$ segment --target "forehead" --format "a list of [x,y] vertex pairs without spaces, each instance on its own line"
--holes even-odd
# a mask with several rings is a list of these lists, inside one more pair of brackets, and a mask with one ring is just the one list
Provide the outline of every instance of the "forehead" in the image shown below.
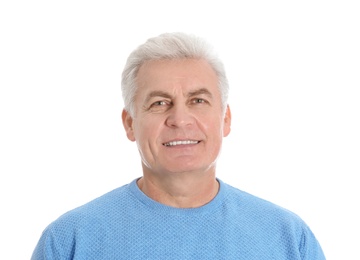
[[183,91],[191,91],[197,88],[206,88],[211,92],[215,92],[219,91],[218,86],[218,78],[214,70],[205,60],[199,59],[177,59],[173,60],[154,60],[145,62],[140,68],[137,75],[137,82],[139,93],[143,93],[149,91],[157,90],[157,89],[171,92],[177,89],[181,89]]

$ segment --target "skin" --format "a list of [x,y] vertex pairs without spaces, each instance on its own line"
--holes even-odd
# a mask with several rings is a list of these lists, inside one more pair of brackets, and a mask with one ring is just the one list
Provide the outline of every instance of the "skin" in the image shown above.
[[123,123],[128,139],[136,142],[142,159],[143,177],[138,180],[138,186],[146,195],[155,200],[166,205],[183,208],[190,208],[202,206],[210,201],[216,196],[219,186],[215,176],[216,162],[220,152],[223,138],[230,134],[231,115],[229,106],[223,112],[217,76],[214,71],[206,61],[193,59],[147,61],[140,67],[137,77],[138,91],[135,97],[135,115],[131,116],[125,109],[122,114]]

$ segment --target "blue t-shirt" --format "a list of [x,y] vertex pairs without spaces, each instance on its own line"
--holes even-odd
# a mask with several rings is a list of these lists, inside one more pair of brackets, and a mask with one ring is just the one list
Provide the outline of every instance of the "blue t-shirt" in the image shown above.
[[165,259],[178,260],[194,259],[198,260],[205,259],[227,260],[238,259],[250,260],[254,259],[259,260],[263,259],[290,260],[302,259],[315,260],[325,259],[320,245],[307,225],[295,214],[274,204],[237,189],[219,180],[220,188],[216,197],[206,205],[196,208],[175,208],[158,203],[145,195],[138,187],[135,180],[128,184],[116,189],[86,204],[64,214],[48,226],[44,231],[33,253],[32,260],[48,259],[97,259]]

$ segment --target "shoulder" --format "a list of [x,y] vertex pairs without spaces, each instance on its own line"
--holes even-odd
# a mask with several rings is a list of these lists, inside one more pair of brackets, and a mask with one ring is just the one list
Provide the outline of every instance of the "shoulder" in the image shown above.
[[236,215],[240,216],[249,221],[253,220],[254,223],[258,224],[262,224],[279,229],[279,230],[285,228],[299,234],[308,229],[308,226],[300,216],[290,210],[283,207],[272,202],[254,195],[241,190],[226,183],[221,183],[221,184],[225,191],[224,203],[224,207],[228,208],[228,210],[235,211]]
[[257,243],[262,243],[265,247],[270,244],[272,245],[276,244],[280,248],[287,250],[293,250],[294,254],[299,254],[301,259],[325,259],[321,247],[310,228],[300,216],[293,212],[272,202],[248,193],[223,182],[220,182],[223,195],[223,199],[222,214],[228,218],[232,225],[232,230],[237,230],[248,237],[253,239]]
[[292,240],[298,247],[303,259],[324,259],[322,250],[315,236],[305,221],[297,214],[285,208],[259,197],[255,196],[225,183],[221,183],[221,186],[224,190],[224,209],[232,213],[233,219],[238,219],[242,226],[245,224],[253,234],[257,232],[257,234],[272,236],[272,240],[279,238],[279,241],[284,241],[289,244]]
[[115,189],[83,205],[73,209],[63,214],[47,226],[43,232],[33,254],[33,259],[46,259],[50,256],[67,259],[71,259],[74,248],[81,240],[82,246],[82,250],[90,251],[96,247],[96,241],[107,234],[109,227],[120,219],[122,215],[125,215],[129,208],[131,208],[133,197],[129,189],[131,183]]
[[82,230],[82,234],[97,232],[97,229],[101,229],[104,224],[113,221],[114,216],[120,216],[126,213],[133,203],[132,193],[128,190],[131,183],[122,186],[104,194],[103,195],[88,202],[63,214],[47,226],[44,233],[52,234],[56,237],[66,236],[67,237],[72,237],[78,230]]
[[111,213],[123,211],[127,206],[131,204],[131,194],[129,191],[129,185],[132,184],[127,184],[106,193],[76,208],[70,210],[62,215],[57,219],[53,223],[65,224],[66,223],[70,224],[75,222],[79,224],[82,222],[96,221],[102,218],[111,216]]
[[226,183],[221,182],[221,188],[223,188],[225,193],[225,198],[226,202],[231,204],[233,206],[241,206],[241,208],[253,211],[261,210],[262,211],[270,211],[277,212],[281,214],[289,215],[296,218],[300,218],[296,214],[285,208],[270,201],[260,197],[254,195],[239,189]]

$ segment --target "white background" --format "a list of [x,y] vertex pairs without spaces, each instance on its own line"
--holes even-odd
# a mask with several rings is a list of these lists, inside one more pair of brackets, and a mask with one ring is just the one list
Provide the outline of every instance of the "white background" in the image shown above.
[[1,242],[0,259],[29,259],[42,231],[49,223],[65,212],[130,181],[141,175],[140,163],[135,144],[126,139],[121,122],[121,108],[120,75],[128,54],[149,37],[165,32],[180,31],[194,33],[209,40],[225,63],[231,88],[230,104],[233,117],[232,133],[226,138],[218,166],[218,177],[234,186],[294,211],[306,221],[319,240],[328,259],[360,259],[359,247],[360,219],[359,207],[360,134],[360,51],[360,10],[355,1],[157,1],[9,1],[0,3],[0,199],[1,215],[0,230]]

